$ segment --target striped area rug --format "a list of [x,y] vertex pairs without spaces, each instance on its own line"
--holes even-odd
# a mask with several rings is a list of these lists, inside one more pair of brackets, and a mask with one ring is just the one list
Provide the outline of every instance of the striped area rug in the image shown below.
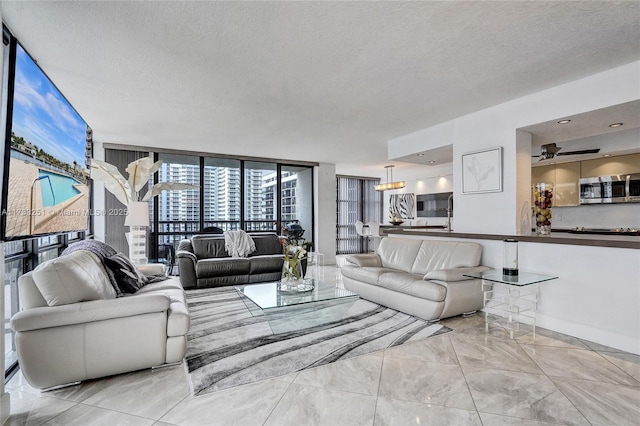
[[233,287],[218,288],[187,291],[187,299],[191,317],[191,328],[187,338],[186,366],[193,395],[200,395],[236,386],[283,375],[380,350],[451,331],[448,327],[426,321],[379,305],[362,299],[357,299],[341,319],[310,327],[274,335],[264,316],[252,316],[240,296]]

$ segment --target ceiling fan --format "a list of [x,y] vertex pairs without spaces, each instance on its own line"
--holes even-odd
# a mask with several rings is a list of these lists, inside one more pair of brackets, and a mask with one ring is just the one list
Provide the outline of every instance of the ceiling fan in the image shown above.
[[599,148],[593,149],[578,150],[574,151],[563,152],[559,152],[563,147],[557,147],[555,143],[549,143],[541,146],[541,155],[534,155],[531,157],[539,157],[539,161],[550,159],[554,158],[557,154],[558,156],[565,155],[569,155],[592,154],[597,153],[601,150]]

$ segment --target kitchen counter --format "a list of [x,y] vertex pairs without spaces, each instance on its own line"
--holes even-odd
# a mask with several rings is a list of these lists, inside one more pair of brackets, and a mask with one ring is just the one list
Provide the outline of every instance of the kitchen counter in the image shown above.
[[386,226],[380,230],[385,234],[439,237],[456,238],[465,238],[483,240],[501,240],[509,238],[517,239],[518,241],[540,243],[577,245],[607,247],[640,249],[640,236],[577,234],[569,233],[568,230],[552,230],[551,236],[523,235],[509,235],[487,234],[448,232],[444,229],[426,227],[421,229],[412,229],[408,227],[400,227],[396,226],[390,227]]

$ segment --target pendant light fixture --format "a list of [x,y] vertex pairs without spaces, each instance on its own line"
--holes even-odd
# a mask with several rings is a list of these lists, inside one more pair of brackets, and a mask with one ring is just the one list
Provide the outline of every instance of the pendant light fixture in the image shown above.
[[375,188],[376,191],[384,191],[389,190],[400,189],[405,188],[406,184],[404,181],[393,182],[393,178],[392,171],[394,165],[386,165],[385,168],[387,172],[387,183],[376,185]]

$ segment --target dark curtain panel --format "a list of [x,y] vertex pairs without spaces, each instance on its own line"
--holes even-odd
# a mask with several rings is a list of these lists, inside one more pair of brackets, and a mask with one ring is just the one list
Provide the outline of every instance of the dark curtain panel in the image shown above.
[[379,183],[379,179],[367,179],[344,176],[337,176],[337,218],[336,241],[336,254],[347,254],[368,252],[373,247],[373,243],[367,239],[358,235],[355,228],[355,221],[360,220],[365,224],[370,221],[381,222],[382,214],[382,194],[374,190],[374,186]]

